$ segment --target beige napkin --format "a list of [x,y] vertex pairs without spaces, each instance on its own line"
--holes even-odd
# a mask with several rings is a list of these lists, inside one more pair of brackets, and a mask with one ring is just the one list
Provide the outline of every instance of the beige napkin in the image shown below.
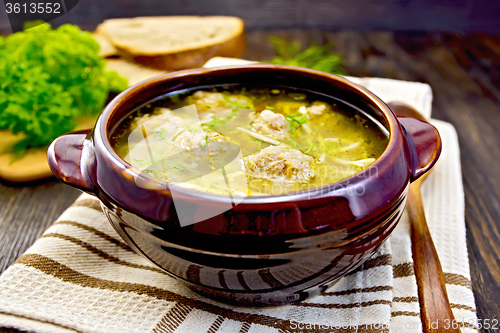
[[[12,327],[40,332],[236,332],[244,333],[297,332],[422,332],[416,282],[412,265],[408,217],[404,216],[388,242],[366,263],[320,295],[300,303],[286,306],[267,308],[235,307],[207,299],[192,292],[181,283],[164,274],[132,251],[116,234],[101,211],[98,200],[88,195],[82,195],[44,234],[34,245],[0,276],[0,327]],[[474,298],[471,288],[465,236],[464,213],[464,197],[462,185],[458,141],[454,128],[449,123],[433,120],[443,139],[443,154],[423,187],[425,212],[445,273],[448,293],[455,317],[465,332],[473,332],[476,321]],[[425,84],[373,78],[349,78],[365,86],[387,101],[402,100],[412,105],[430,117],[432,94],[429,86]],[[232,60],[214,59],[227,65]]]

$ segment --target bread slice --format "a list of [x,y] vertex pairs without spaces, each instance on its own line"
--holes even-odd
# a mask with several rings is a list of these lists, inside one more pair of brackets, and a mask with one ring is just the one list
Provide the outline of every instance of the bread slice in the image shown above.
[[106,36],[94,32],[92,35],[97,42],[98,42],[100,47],[99,51],[99,55],[103,57],[109,57],[118,55],[118,51]]
[[105,35],[124,57],[144,65],[164,70],[175,70],[202,66],[207,60],[215,56],[238,57],[242,56],[246,50],[246,41],[243,21],[237,17],[217,16],[167,16],[163,17],[143,17],[106,20],[96,28],[96,32]]

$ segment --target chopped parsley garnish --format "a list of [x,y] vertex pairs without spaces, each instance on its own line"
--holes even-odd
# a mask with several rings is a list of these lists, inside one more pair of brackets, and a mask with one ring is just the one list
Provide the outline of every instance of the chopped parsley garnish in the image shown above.
[[252,143],[253,143],[258,145],[257,150],[260,150],[261,149],[262,141],[257,139],[256,140],[250,141],[247,142]]
[[158,132],[154,134],[154,137],[158,140],[165,140],[166,138],[167,130],[164,128],[160,128],[162,129]]
[[231,115],[229,118],[233,117],[242,110],[247,109],[254,109],[254,105],[251,102],[247,101],[246,103],[242,103],[237,100],[231,98],[226,95],[222,95],[223,98],[226,102],[233,110]]
[[307,145],[303,148],[307,148],[306,152],[305,150],[304,153],[312,152],[316,152],[317,149],[315,145],[313,144],[309,144]]
[[324,153],[336,156],[337,155],[332,153],[338,148],[338,145],[335,143],[331,141],[326,141],[325,149],[324,147],[322,150]]
[[211,128],[214,128],[220,126],[224,126],[229,129],[230,128],[225,119],[216,116],[211,119],[211,121],[204,125]]
[[[167,151],[163,153],[156,153],[153,157],[153,161],[152,161],[149,159],[135,159],[133,160],[140,164],[146,166],[150,166],[155,164],[165,159],[165,158],[172,149],[172,148]],[[163,163],[168,165],[170,163],[163,161]]]
[[300,150],[304,153],[315,152],[317,151],[317,148],[315,144],[307,142],[308,141],[304,140],[300,143],[292,139],[289,139],[289,143],[296,149]]
[[[154,163],[164,160],[165,158],[172,149],[172,148],[167,151],[163,153],[156,153],[154,156]],[[170,163],[164,162],[165,164],[169,164]]]
[[298,148],[300,145],[301,144],[292,139],[289,140],[289,141],[293,146],[294,148]]
[[222,96],[224,100],[232,110],[230,115],[228,117],[224,118],[216,116],[212,118],[209,122],[203,125],[212,129],[217,127],[222,126],[229,130],[231,128],[227,122],[232,119],[237,118],[238,113],[243,110],[248,109],[253,109],[254,105],[250,102],[242,103],[223,94]]
[[292,133],[294,133],[301,125],[306,123],[308,120],[307,115],[305,114],[294,114],[290,115],[287,115],[286,117],[289,123],[290,131]]
[[98,53],[99,45],[89,32],[84,32],[74,25],[66,24],[52,30],[49,24],[45,23],[22,32],[18,32],[6,37],[0,36],[0,130],[11,130],[14,134],[23,133],[24,137],[12,147],[18,153],[29,147],[43,147],[59,136],[74,129],[76,125],[75,118],[79,116],[93,116],[101,112],[110,91],[121,91],[127,88],[127,82],[116,73],[105,70],[106,62]]
[[146,159],[135,159],[133,160],[140,164],[145,166],[149,166],[151,163],[151,161]]
[[199,142],[200,147],[204,150],[206,150],[209,143],[208,136],[208,134],[207,134],[204,139]]

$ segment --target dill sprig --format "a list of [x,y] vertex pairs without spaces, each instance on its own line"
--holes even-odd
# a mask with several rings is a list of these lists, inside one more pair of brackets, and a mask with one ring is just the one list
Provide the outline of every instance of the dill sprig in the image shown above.
[[346,74],[342,66],[342,59],[339,55],[332,52],[333,45],[329,43],[323,45],[319,45],[314,43],[310,44],[308,48],[302,51],[299,41],[289,42],[275,36],[269,36],[268,39],[273,45],[278,55],[273,58],[269,63],[296,66],[309,68],[325,72],[336,74]]
[[299,114],[301,113],[297,114],[287,115],[286,117],[289,122],[290,132],[293,133],[297,130],[300,126],[308,121],[307,115],[305,114]]

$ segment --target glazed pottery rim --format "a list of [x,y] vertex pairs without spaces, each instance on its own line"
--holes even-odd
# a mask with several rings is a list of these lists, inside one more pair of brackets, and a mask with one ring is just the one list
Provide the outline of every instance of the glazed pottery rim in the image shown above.
[[110,141],[110,130],[115,127],[116,123],[110,123],[113,114],[128,100],[134,98],[137,94],[169,80],[186,76],[211,75],[220,72],[241,69],[245,70],[252,69],[274,72],[294,72],[299,76],[305,73],[338,82],[355,90],[356,94],[364,96],[381,113],[387,124],[385,128],[389,133],[388,142],[382,154],[368,167],[346,178],[316,188],[277,195],[253,196],[248,196],[238,205],[248,205],[279,202],[293,202],[307,200],[329,196],[328,194],[337,190],[351,187],[364,180],[358,177],[359,174],[375,167],[379,172],[389,166],[392,158],[390,153],[398,145],[397,138],[403,139],[403,136],[393,135],[401,129],[396,116],[388,106],[378,97],[367,89],[341,76],[311,69],[293,66],[260,64],[250,64],[248,65],[240,65],[209,68],[200,68],[190,69],[168,73],[148,79],[130,87],[113,99],[104,109],[95,125],[94,136],[95,141],[100,140],[111,158],[109,160],[117,170],[121,170],[122,176],[125,172],[128,177],[143,177],[147,180],[149,189],[161,192],[170,193],[169,187],[174,187],[176,191],[192,198],[200,198],[206,201],[227,203],[231,201],[228,196],[187,188],[160,180],[137,169],[120,157],[112,147]]

